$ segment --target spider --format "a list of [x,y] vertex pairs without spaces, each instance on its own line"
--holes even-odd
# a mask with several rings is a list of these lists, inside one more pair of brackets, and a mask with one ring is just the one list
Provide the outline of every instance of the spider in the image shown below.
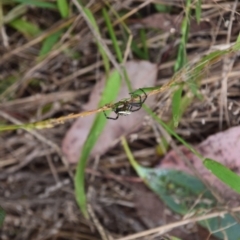
[[[140,110],[143,104],[146,100],[147,99],[147,95],[144,90],[140,88],[139,91],[140,89],[143,93],[145,95],[143,99],[142,99],[141,95],[133,93],[129,93],[131,96],[131,100],[129,101],[120,101],[117,106],[113,111],[116,113],[116,117],[115,118],[107,116],[105,111],[104,110],[104,114],[107,119],[117,120],[118,119],[120,115],[125,116],[129,115],[133,112]],[[137,96],[139,98],[139,102],[134,102],[134,100]]]

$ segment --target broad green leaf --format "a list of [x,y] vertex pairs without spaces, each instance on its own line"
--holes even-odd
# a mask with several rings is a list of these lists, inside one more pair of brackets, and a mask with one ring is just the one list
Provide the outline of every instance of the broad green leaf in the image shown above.
[[67,0],[57,0],[57,3],[58,9],[62,17],[63,18],[67,18],[69,15],[69,8]]
[[[84,173],[87,161],[91,151],[92,150],[100,135],[103,130],[107,120],[104,115],[101,113],[96,116],[96,117],[90,131],[86,141],[82,149],[82,153],[77,166],[75,177],[75,193],[77,202],[84,216],[88,218],[87,206],[84,185]],[[113,71],[110,75],[103,92],[102,97],[98,106],[102,106],[107,103],[111,102],[115,100],[120,88],[121,84],[121,80],[120,75],[117,71]]]
[[[200,180],[191,175],[183,172],[170,169],[165,169],[159,168],[153,169],[140,166],[134,158],[126,142],[125,138],[122,138],[123,147],[132,166],[148,187],[159,196],[168,207],[175,212],[182,215],[190,214],[194,216],[204,215],[211,210],[217,207],[217,201],[211,193]],[[208,229],[215,236],[224,239],[227,235],[227,239],[240,239],[240,230],[239,232],[240,224],[229,214],[224,214],[226,215],[199,221],[199,224]],[[220,229],[224,229],[224,233],[220,230]],[[238,213],[238,217],[240,217]]]
[[18,31],[22,33],[25,37],[29,38],[34,37],[41,33],[41,30],[36,25],[22,19],[16,19],[9,23],[10,26],[14,28]]
[[[179,214],[184,215],[191,213],[194,216],[205,215],[208,211],[217,208],[217,202],[216,200],[209,190],[207,190],[203,183],[198,179],[188,174],[179,171],[168,169],[148,169],[142,167],[141,174],[142,174],[141,178],[143,178],[148,187],[156,193],[164,202],[170,209]],[[226,214],[223,216],[216,217],[202,221],[199,221],[199,224],[208,229],[215,236],[224,239],[227,235],[227,239],[240,239],[240,225],[230,214]],[[224,232],[219,231],[220,229],[224,229]],[[196,201],[197,198],[200,201]],[[238,213],[238,217],[240,217]]]
[[46,2],[48,1],[32,0],[11,0],[14,2],[20,3],[28,5],[30,5],[43,8],[53,9],[57,9],[56,5],[54,3]]
[[229,169],[220,163],[211,159],[207,158],[206,158],[203,163],[204,163],[204,166],[209,170],[218,178],[232,189],[238,193],[240,193],[240,176],[233,172]]
[[53,47],[57,42],[60,38],[63,32],[62,30],[59,31],[54,33],[45,39],[43,43],[42,47],[39,53],[39,55],[40,57],[45,55],[50,52]]
[[181,115],[181,103],[182,97],[183,85],[179,85],[181,86],[174,92],[172,99],[172,107],[173,119],[174,127],[176,128],[178,126]]

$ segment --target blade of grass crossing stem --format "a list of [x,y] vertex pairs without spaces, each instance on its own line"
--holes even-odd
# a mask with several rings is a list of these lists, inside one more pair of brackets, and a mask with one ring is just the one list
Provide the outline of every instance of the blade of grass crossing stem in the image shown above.
[[201,0],[197,0],[196,3],[195,15],[198,25],[200,23],[201,17]]
[[[82,149],[82,152],[77,166],[74,183],[75,183],[75,193],[77,202],[84,216],[88,219],[87,205],[86,200],[86,196],[84,186],[85,181],[84,180],[84,173],[88,157],[96,142],[104,128],[105,124],[107,120],[104,115],[105,114],[99,113],[96,117],[86,140]],[[121,84],[121,79],[120,75],[116,70],[110,74],[103,91],[102,97],[99,103],[99,106],[102,106],[107,103],[115,100],[120,88]]]
[[238,193],[240,193],[240,176],[233,172],[229,169],[220,163],[211,159],[206,158],[203,163],[204,163],[204,166],[209,170],[219,179],[224,183],[230,187],[232,189]]
[[103,7],[102,11],[105,22],[107,26],[108,31],[112,41],[113,45],[114,48],[117,56],[118,61],[121,63],[122,63],[123,59],[122,53],[118,43],[117,40],[113,27],[111,23],[111,21],[109,17],[109,15],[106,9],[104,8]]
[[18,31],[22,33],[25,37],[29,38],[34,37],[41,33],[41,30],[36,25],[22,19],[15,19],[9,23],[10,26],[14,28]]
[[65,0],[57,0],[57,3],[58,9],[60,13],[62,18],[67,18],[69,15],[69,6],[67,1]]
[[26,5],[30,5],[43,8],[53,9],[57,9],[57,8],[56,4],[47,2],[46,1],[30,0],[13,0],[14,2],[21,3]]
[[44,40],[42,47],[39,53],[39,55],[40,57],[45,55],[49,53],[55,44],[57,43],[61,36],[63,32],[63,30],[61,30],[52,34]]
[[[103,59],[106,75],[108,75],[110,70],[110,65],[107,54],[105,52],[100,42],[97,42],[98,48],[101,55]],[[94,17],[91,11],[87,8],[83,8],[92,25],[98,33],[100,33],[96,22]]]

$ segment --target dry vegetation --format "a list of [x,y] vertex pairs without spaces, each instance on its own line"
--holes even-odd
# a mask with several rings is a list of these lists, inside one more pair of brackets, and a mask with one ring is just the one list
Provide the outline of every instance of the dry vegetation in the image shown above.
[[[90,220],[84,219],[75,201],[73,179],[76,165],[69,165],[61,150],[62,140],[73,122],[68,122],[62,125],[47,129],[27,131],[20,129],[13,131],[2,132],[0,136],[0,204],[7,213],[0,235],[0,239],[35,239],[69,239],[128,239],[123,236],[179,221],[180,217],[171,212],[145,187],[132,169],[119,141],[115,139],[114,146],[104,154],[90,159],[86,171]],[[104,74],[104,67],[93,36],[85,20],[74,5],[74,1],[69,1],[70,17],[62,18],[58,10],[29,6],[20,17],[32,23],[40,29],[40,33],[31,35],[26,31],[18,29],[8,22],[3,24],[0,39],[0,124],[19,124],[45,120],[83,111],[94,86]],[[192,144],[198,143],[212,134],[239,124],[240,96],[240,63],[237,56],[230,56],[209,68],[199,87],[203,100],[194,98],[182,117],[176,132],[188,142]],[[158,76],[156,85],[161,85],[168,82],[174,74],[173,70],[180,36],[179,30],[184,13],[184,0],[165,0],[166,5],[172,7],[171,12],[159,13],[154,6],[155,1],[124,0],[120,1],[109,0],[107,5],[123,16],[136,44],[146,44],[148,61],[158,64]],[[188,60],[194,61],[207,54],[210,50],[219,49],[236,41],[240,27],[240,4],[236,1],[206,1],[202,2],[202,11],[200,27],[192,16],[187,49]],[[133,154],[142,165],[152,167],[159,163],[161,158],[157,142],[165,132],[151,118],[146,118],[137,133],[129,134],[127,138]],[[180,221],[179,226],[170,231],[166,228],[161,234],[169,234],[184,239],[215,239],[204,229],[193,223],[189,224]],[[111,58],[117,62],[113,47],[101,11],[105,4],[104,1],[85,1],[93,13],[101,30],[101,39],[111,51]],[[154,111],[164,120],[170,120],[170,92],[155,95]],[[44,39],[62,28],[58,42],[46,55],[39,56]],[[126,33],[118,19],[111,14],[112,23],[120,45],[127,43]],[[15,7],[16,3],[4,5],[0,5],[5,16]],[[123,52],[127,49],[128,59],[140,59],[139,55],[128,47]],[[161,239],[160,234],[156,235],[144,232],[141,239]],[[141,29],[144,29],[144,41],[141,40]],[[170,31],[175,28],[175,32]]]

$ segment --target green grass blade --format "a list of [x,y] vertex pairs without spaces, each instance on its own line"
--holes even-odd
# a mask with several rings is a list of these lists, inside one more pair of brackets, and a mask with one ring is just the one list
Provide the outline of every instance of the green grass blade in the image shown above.
[[239,51],[240,49],[240,34],[239,34],[237,39],[236,42],[233,47],[232,46],[233,51]]
[[189,28],[189,20],[191,12],[191,0],[187,0],[185,12],[185,16],[183,19],[181,27],[181,32],[182,38],[181,36],[180,44],[178,49],[178,53],[176,62],[174,66],[174,71],[176,72],[182,68],[186,63],[187,62],[186,51],[186,46],[188,38]]
[[186,142],[165,123],[153,112],[152,111],[149,107],[145,106],[143,106],[144,110],[156,121],[171,135],[173,136],[186,147],[194,154],[199,157],[199,158],[203,160],[204,158],[201,154],[196,151],[193,147]]
[[20,17],[26,13],[28,9],[28,6],[26,5],[20,4],[14,7],[9,11],[8,11],[4,17],[4,23],[7,24],[15,19],[19,18]]
[[57,8],[56,4],[47,2],[46,1],[34,0],[13,0],[14,2],[21,3],[26,5],[30,5],[43,8],[52,9],[57,9]]
[[196,5],[195,14],[197,22],[200,23],[201,17],[201,0],[197,0]]
[[[110,70],[110,65],[108,57],[103,48],[104,47],[102,47],[100,42],[97,42],[98,48],[101,55],[103,59],[103,60],[106,74],[107,76]],[[100,33],[99,30],[98,26],[94,17],[91,11],[87,8],[83,8],[83,9],[90,21],[92,25],[98,33]]]
[[42,47],[39,53],[39,55],[40,57],[45,55],[49,53],[55,44],[57,43],[61,36],[63,32],[62,30],[59,31],[54,33],[45,39],[43,43]]
[[60,13],[62,18],[67,18],[69,15],[69,8],[67,0],[57,0],[57,3],[58,9]]
[[141,59],[147,60],[148,58],[148,56],[146,56],[146,53],[142,51],[143,50],[139,48],[135,40],[133,40],[131,44],[131,49],[136,56]]
[[[190,9],[191,4],[191,0],[187,0],[186,7],[185,16],[182,22],[181,29],[181,33],[182,35],[180,43],[178,50],[178,53],[175,65],[174,66],[174,71],[176,72],[178,71],[186,65],[187,61],[186,46],[188,38],[189,28],[189,19],[191,12],[191,7]],[[173,95],[172,102],[173,106],[172,109],[172,113],[173,117],[174,127],[177,127],[180,119],[180,115],[181,109],[180,111],[181,101],[182,91],[182,87],[180,87]]]
[[158,12],[169,13],[171,11],[172,7],[173,6],[170,6],[162,4],[154,4],[155,8]]
[[102,10],[102,11],[105,22],[107,26],[108,31],[110,35],[113,45],[114,48],[117,56],[118,61],[121,63],[122,63],[123,59],[122,53],[118,43],[117,40],[112,24],[107,11],[104,7]]
[[[77,166],[74,183],[75,183],[75,193],[77,202],[84,216],[88,219],[87,205],[85,192],[84,185],[84,173],[88,157],[89,157],[90,153],[98,139],[100,135],[103,130],[107,120],[102,112],[96,116],[96,117],[90,131],[86,141],[82,149],[82,153]],[[102,106],[107,103],[115,100],[118,93],[121,85],[121,80],[120,75],[116,70],[110,74],[109,78],[106,83],[105,89],[104,89],[102,97],[98,106]]]
[[0,228],[2,226],[5,218],[5,213],[4,209],[0,206]]
[[40,34],[41,32],[41,30],[36,25],[22,19],[16,19],[9,23],[10,26],[14,28],[18,31],[22,33],[25,37],[29,38],[34,37]]
[[147,44],[147,38],[146,33],[144,29],[141,29],[140,32],[141,41],[143,48],[144,55],[146,60],[149,59],[149,56]]
[[172,107],[173,119],[173,123],[174,127],[177,127],[178,126],[181,115],[181,111],[180,106],[181,108],[182,93],[183,89],[183,85],[182,85],[174,92],[172,100]]
[[203,163],[204,163],[204,166],[209,170],[219,179],[224,183],[227,185],[232,189],[238,193],[240,193],[240,176],[233,172],[229,169],[220,163],[211,159],[207,158],[206,158]]

